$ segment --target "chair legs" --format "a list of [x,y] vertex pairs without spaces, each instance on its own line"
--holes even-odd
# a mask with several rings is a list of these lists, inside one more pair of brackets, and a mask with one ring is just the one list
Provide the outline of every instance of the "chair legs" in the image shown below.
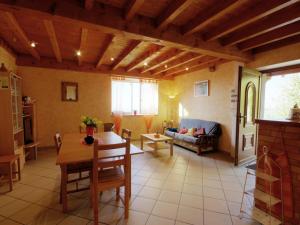
[[129,185],[126,185],[125,188],[125,200],[124,198],[125,202],[125,218],[126,220],[129,216],[129,197],[130,199],[129,192]]
[[99,221],[98,215],[99,211],[98,206],[99,208],[98,203],[98,190],[97,190],[94,188],[92,188],[93,190],[92,189],[93,193],[92,200],[93,204],[94,218],[94,225],[98,225],[98,219]]
[[120,188],[118,188],[120,187],[116,188],[116,201],[119,201],[120,197]]

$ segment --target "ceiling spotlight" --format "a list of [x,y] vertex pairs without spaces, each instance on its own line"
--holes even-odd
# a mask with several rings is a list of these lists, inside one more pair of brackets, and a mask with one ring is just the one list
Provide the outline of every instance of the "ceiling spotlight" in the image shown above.
[[33,49],[34,48],[36,47],[37,43],[33,41],[30,43],[30,45]]
[[187,67],[184,69],[187,71],[190,69]]
[[116,60],[112,57],[109,59],[112,61]]
[[168,66],[169,65],[164,65],[164,69],[165,67],[167,70]]
[[144,66],[148,66],[148,63],[146,62],[144,62]]
[[79,50],[77,50],[76,53],[77,56],[81,56],[81,51]]

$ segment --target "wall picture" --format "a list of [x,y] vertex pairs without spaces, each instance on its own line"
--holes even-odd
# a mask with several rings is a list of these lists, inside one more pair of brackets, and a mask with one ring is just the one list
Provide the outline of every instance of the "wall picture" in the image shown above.
[[194,97],[204,96],[208,96],[209,94],[209,86],[208,88],[209,83],[208,80],[203,80],[205,81],[198,81],[194,83]]

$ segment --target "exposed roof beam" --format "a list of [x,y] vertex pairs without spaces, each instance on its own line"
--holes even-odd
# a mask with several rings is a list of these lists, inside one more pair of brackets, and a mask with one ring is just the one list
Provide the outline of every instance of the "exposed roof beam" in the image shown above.
[[24,55],[20,55],[17,57],[16,64],[19,66],[25,66],[36,67],[47,68],[56,69],[69,70],[82,72],[95,73],[106,75],[108,74],[112,75],[121,76],[136,77],[140,77],[151,78],[151,73],[139,74],[137,70],[135,70],[131,72],[126,72],[123,68],[119,68],[115,70],[111,70],[110,66],[104,65],[102,65],[98,68],[96,68],[94,64],[90,63],[84,63],[84,64],[80,66],[74,61],[69,60],[65,60],[61,63],[58,63],[55,58],[50,58],[42,57],[40,61],[36,61],[31,57]]
[[153,19],[141,16],[138,18],[134,17],[129,24],[122,16],[122,11],[114,7],[107,6],[103,9],[99,4],[95,4],[92,10],[87,11],[72,1],[61,0],[56,7],[55,15],[51,14],[49,10],[52,6],[53,2],[52,0],[37,1],[25,0],[20,1],[8,0],[0,0],[0,5],[0,9],[13,12],[18,12],[22,11],[22,15],[46,19],[50,19],[57,22],[62,22],[70,24],[70,26],[81,26],[90,29],[99,30],[105,33],[109,33],[125,37],[129,39],[133,39],[157,43],[164,46],[178,48],[187,51],[192,51],[200,54],[246,62],[252,60],[253,56],[249,53],[240,52],[236,47],[223,47],[219,42],[212,42],[208,43],[202,40],[202,38],[196,35],[183,36],[179,31],[178,27],[170,26],[163,32],[158,30],[155,25]]
[[154,69],[162,65],[166,65],[169,62],[179,57],[180,57],[187,53],[186,52],[176,49],[170,49],[170,50],[161,55],[156,58],[155,58],[148,63],[148,67],[147,67],[140,72],[143,73],[144,73]]
[[194,67],[204,63],[211,62],[213,62],[217,60],[216,58],[209,56],[204,56],[199,59],[188,62],[183,64],[178,67],[176,67],[167,71],[163,73],[163,77],[167,77],[172,75],[178,73],[185,71],[187,72]]
[[112,63],[111,69],[114,70],[118,68],[119,66],[123,61],[137,46],[143,42],[136,40],[132,40],[128,46],[123,50],[117,58],[116,60],[115,58],[113,65]]
[[300,42],[300,35],[296,35],[276,42],[264,45],[265,46],[258,47],[253,49],[253,53],[255,54],[263,52],[268,51],[285,46],[295,44]]
[[52,21],[48,20],[44,20],[44,25],[46,29],[48,35],[52,48],[53,51],[58,62],[62,62],[62,58],[60,50],[57,39],[54,27]]
[[23,30],[20,26],[15,17],[11,12],[4,12],[4,17],[7,23],[17,37],[22,43],[27,50],[34,58],[38,60],[40,59],[40,55],[39,54],[36,50],[35,48],[31,47],[30,42],[31,44],[31,42]]
[[246,51],[253,48],[265,45],[266,44],[274,42],[293,36],[300,34],[300,21],[294,23],[274,30],[269,32],[250,39],[240,43],[238,46],[242,51]]
[[144,0],[129,0],[129,1],[125,9],[125,19],[127,20],[131,20],[135,15],[138,11],[144,2]]
[[169,24],[180,14],[188,7],[193,3],[193,0],[176,0],[171,2],[171,5],[168,6],[165,11],[162,12],[161,15],[158,16],[157,21],[157,25],[158,29],[162,29],[166,27]]
[[243,3],[244,3],[244,0],[229,0],[227,1],[220,1],[216,3],[211,7],[209,7],[206,11],[202,12],[189,21],[183,26],[182,30],[184,35],[188,35],[196,32],[202,29],[213,21],[214,21],[220,18],[225,15],[229,12],[234,10]]
[[97,64],[96,67],[97,68],[99,68],[101,65],[103,61],[104,56],[107,50],[113,41],[114,37],[114,36],[109,34],[105,39],[102,46],[101,47],[99,55],[99,59]]
[[[201,64],[198,65],[194,65],[196,66],[192,68],[187,71],[183,71],[172,75],[172,77],[174,77],[182,75],[193,72],[208,68],[208,67],[221,65],[222,64],[228,62],[228,60],[220,59],[216,59],[215,61],[205,62]],[[169,77],[164,77],[164,79],[168,78]]]
[[85,0],[85,9],[90,10],[93,8],[94,4],[94,0]]
[[275,12],[288,6],[294,3],[299,0],[270,0],[266,1],[261,1],[249,10],[243,13],[241,13],[237,16],[233,17],[228,21],[224,21],[221,25],[216,27],[212,30],[204,34],[204,39],[207,41],[211,41],[221,37],[240,28]]
[[13,57],[17,58],[17,54],[16,53],[11,46],[2,39],[0,37],[0,47],[4,48],[7,52],[9,52]]
[[78,56],[77,55],[78,61],[79,66],[82,65],[83,60],[82,57],[83,59],[83,54],[85,50],[87,40],[88,30],[89,29],[83,28],[81,30],[81,34],[80,45],[79,50],[81,54],[82,55]]
[[197,59],[204,57],[205,56],[194,53],[189,53],[191,52],[187,53],[181,57],[174,60],[168,63],[167,67],[163,66],[161,66],[158,68],[150,72],[154,75],[167,71],[173,68],[178,67],[184,64]]
[[246,26],[230,34],[229,35],[229,36],[222,39],[222,43],[224,46],[231,45],[235,44],[254,37],[270,31],[289,24],[300,20],[300,2],[299,2],[278,11],[253,23]]
[[162,46],[151,44],[146,52],[141,54],[126,67],[126,71],[131,71],[136,68],[143,64],[143,63],[147,62],[148,59],[152,57],[152,58],[159,54],[163,46]]

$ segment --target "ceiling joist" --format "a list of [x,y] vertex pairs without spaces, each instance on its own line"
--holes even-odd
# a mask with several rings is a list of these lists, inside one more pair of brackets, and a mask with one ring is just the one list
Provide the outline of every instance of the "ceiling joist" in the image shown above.
[[53,51],[58,62],[62,62],[62,58],[59,46],[56,35],[54,27],[52,21],[48,20],[44,20],[44,25],[48,35],[52,48]]
[[211,41],[221,37],[227,34],[245,26],[262,18],[273,13],[286,7],[298,1],[299,0],[270,0],[266,1],[261,1],[257,4],[250,10],[245,11],[247,12],[242,13],[235,17],[233,17],[228,21],[225,23],[224,21],[222,24],[211,31],[204,34],[204,39],[207,41]]
[[104,56],[107,50],[112,43],[114,38],[114,36],[112,35],[107,35],[107,37],[106,37],[100,50],[98,64],[97,62],[96,68],[99,68],[103,62]]
[[87,39],[88,33],[88,29],[84,28],[83,29],[82,27],[81,32],[80,46],[79,49],[80,55],[77,55],[78,61],[79,66],[82,65],[83,59],[82,59],[84,54],[86,54],[85,50]]
[[127,20],[131,20],[135,15],[138,11],[144,2],[144,0],[129,0],[129,1],[126,7],[125,12],[125,19]]

